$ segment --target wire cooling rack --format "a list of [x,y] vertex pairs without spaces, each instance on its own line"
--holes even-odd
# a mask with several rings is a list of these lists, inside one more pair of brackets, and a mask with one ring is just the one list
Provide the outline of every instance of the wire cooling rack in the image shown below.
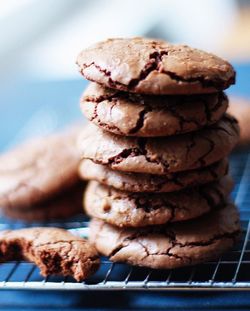
[[[84,282],[78,283],[69,277],[65,278],[54,276],[44,278],[39,274],[39,270],[32,263],[24,262],[9,262],[0,265],[0,289],[45,290],[130,290],[143,290],[147,289],[158,290],[187,290],[191,289],[204,290],[214,289],[219,290],[235,290],[239,289],[250,290],[250,209],[249,205],[250,201],[250,154],[248,150],[243,152],[235,153],[231,158],[231,172],[235,181],[235,188],[232,195],[241,212],[241,218],[243,230],[241,240],[232,251],[225,254],[216,261],[211,261],[197,266],[184,268],[173,270],[154,270],[145,268],[135,267],[124,264],[116,263],[112,263],[105,258],[102,259],[101,267],[96,274]],[[88,234],[87,226],[89,222],[81,216],[64,223],[51,223],[46,225],[63,227],[84,235]],[[28,225],[20,222],[8,222],[3,217],[0,221],[0,229],[15,228],[19,228]],[[31,226],[43,225],[39,223]]]

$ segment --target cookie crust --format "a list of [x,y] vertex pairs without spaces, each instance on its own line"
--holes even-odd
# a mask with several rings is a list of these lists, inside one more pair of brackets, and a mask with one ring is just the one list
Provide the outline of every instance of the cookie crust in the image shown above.
[[110,187],[99,184],[93,181],[89,183],[84,198],[84,209],[89,216],[100,219],[110,224],[120,227],[142,227],[150,225],[158,225],[187,220],[196,218],[208,212],[224,205],[233,187],[233,181],[228,175],[219,181],[176,192],[155,194],[157,193],[135,193],[120,191]]
[[162,40],[157,40],[142,38],[133,38],[129,39],[115,38],[100,42],[82,51],[77,58],[77,64],[82,75],[87,79],[104,85],[108,87],[130,92],[159,95],[162,94],[193,94],[210,93],[225,89],[235,82],[235,72],[232,66],[226,61],[212,54],[184,45],[174,45]]
[[232,117],[226,114],[219,122],[207,128],[194,132],[171,137],[155,138],[144,138],[124,137],[104,132],[97,127],[91,124],[84,131],[79,138],[78,145],[83,159],[89,159],[99,164],[108,165],[111,169],[126,172],[153,174],[163,175],[164,174],[202,168],[220,160],[229,154],[238,141],[239,131],[237,121]]
[[104,130],[123,136],[128,136],[151,137],[176,135],[197,130],[205,126],[213,124],[221,119],[228,106],[228,100],[223,92],[203,95],[183,96],[150,96],[127,93],[113,89],[105,88],[96,83],[91,83],[83,94],[80,105],[83,113],[90,121]]
[[79,169],[79,174],[81,178],[88,180],[95,180],[102,184],[111,186],[117,189],[133,192],[168,192],[177,191],[185,188],[215,181],[224,176],[228,173],[228,159],[224,159],[201,169],[187,171],[176,173],[161,175],[157,175],[137,173],[129,173],[116,171],[111,169],[107,166],[96,164],[90,160],[82,160]]
[[198,264],[209,260],[217,258],[223,253],[227,251],[234,245],[238,238],[240,233],[240,228],[238,211],[232,204],[228,204],[227,206],[202,217],[190,221],[163,226],[159,226],[143,228],[139,230],[134,228],[119,228],[108,224],[96,219],[92,220],[90,226],[90,239],[100,253],[109,257],[111,261],[118,262],[125,262],[134,265],[143,266],[158,269],[169,269]]

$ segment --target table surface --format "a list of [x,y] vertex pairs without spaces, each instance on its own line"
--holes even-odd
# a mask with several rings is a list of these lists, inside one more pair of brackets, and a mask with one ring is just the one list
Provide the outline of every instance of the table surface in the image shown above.
[[[229,292],[202,292],[193,294],[192,292],[118,292],[71,292],[66,294],[63,292],[2,291],[0,297],[0,310],[32,310],[37,308],[45,310],[77,310],[81,309],[90,310],[103,310],[107,309],[122,310],[134,309],[137,310],[148,309],[157,310],[176,309],[181,310],[192,309],[236,309],[247,310],[250,306],[250,293],[246,292],[234,292],[233,295]],[[0,150],[4,150],[9,148],[25,139],[30,138],[36,135],[43,135],[54,131],[77,120],[82,120],[78,102],[81,94],[87,83],[83,79],[72,81],[37,81],[14,84],[0,91]],[[250,64],[235,64],[238,76],[237,79],[237,85],[233,87],[226,93],[241,96],[250,97],[250,89],[249,85],[250,77]]]

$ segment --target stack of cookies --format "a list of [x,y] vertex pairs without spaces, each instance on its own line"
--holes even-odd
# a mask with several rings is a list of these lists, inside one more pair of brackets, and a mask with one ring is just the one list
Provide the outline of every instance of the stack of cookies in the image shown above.
[[82,75],[92,82],[83,95],[81,102],[82,112],[91,122],[79,138],[82,160],[79,171],[82,178],[90,181],[84,199],[85,211],[93,218],[90,225],[90,239],[101,254],[108,256],[111,260],[155,268],[174,268],[197,263],[217,257],[231,247],[239,235],[240,229],[237,208],[227,200],[232,188],[232,181],[228,173],[228,162],[227,157],[238,141],[239,132],[236,120],[227,114],[228,100],[223,90],[235,82],[235,72],[229,63],[211,54],[182,45],[173,45],[163,41],[140,38],[132,39],[111,39],[97,44],[81,52],[77,60]]

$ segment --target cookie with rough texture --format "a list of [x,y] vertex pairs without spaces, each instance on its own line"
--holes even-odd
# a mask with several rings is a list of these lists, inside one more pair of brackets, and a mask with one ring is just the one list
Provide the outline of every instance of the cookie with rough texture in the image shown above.
[[100,219],[106,222],[119,227],[142,227],[150,225],[157,225],[186,220],[196,218],[214,209],[225,205],[227,199],[233,187],[233,181],[228,175],[219,181],[176,192],[166,193],[134,193],[117,190],[111,187],[102,185],[94,181],[90,182],[85,193],[84,202],[84,208],[89,216]]
[[230,85],[235,83],[235,72],[232,66],[226,61],[212,54],[184,45],[174,45],[162,40],[141,38],[132,38],[128,39],[116,38],[100,42],[84,50],[78,55],[77,62],[81,74],[87,79],[99,83],[108,87],[131,92],[149,94],[190,94],[211,93],[228,88]]
[[79,183],[78,185],[72,187],[63,193],[58,195],[52,199],[33,206],[26,209],[22,208],[18,208],[18,206],[12,207],[2,208],[1,211],[3,215],[12,218],[25,221],[25,222],[46,221],[55,220],[66,219],[74,215],[82,213],[82,203],[83,183]]
[[88,119],[101,128],[116,134],[126,136],[138,136],[145,137],[168,136],[194,131],[201,128],[212,124],[220,120],[228,106],[228,99],[222,92],[204,95],[182,96],[156,96],[133,94],[106,88],[96,83],[91,83],[85,92],[81,99],[81,109],[83,113]]
[[238,120],[240,129],[240,133],[239,146],[249,146],[250,144],[250,126],[249,128],[250,120],[250,100],[249,100],[242,98],[241,98],[234,97],[230,98],[230,103],[228,111]]
[[41,270],[41,274],[44,276],[59,274],[65,276],[73,276],[77,281],[81,281],[94,273],[98,269],[100,262],[98,254],[94,247],[85,239],[78,237],[63,229],[55,228],[29,228],[27,229],[0,231],[0,262],[4,262],[14,260],[27,260],[35,263]]
[[168,137],[152,138],[147,138],[125,137],[102,131],[101,129],[91,124],[83,132],[78,141],[78,145],[83,159],[90,159],[96,163],[107,165],[112,169],[126,172],[130,172],[152,174],[163,174],[188,170],[195,169],[207,166],[223,158],[229,154],[238,141],[239,131],[237,121],[226,114],[219,122],[201,130],[181,135]]
[[177,191],[187,187],[208,183],[220,179],[228,173],[228,159],[224,159],[201,169],[191,170],[182,172],[165,174],[166,175],[157,175],[137,173],[129,173],[116,171],[111,169],[107,166],[96,164],[90,160],[82,160],[79,169],[79,174],[81,178],[88,180],[95,180],[105,185],[111,186],[117,189],[133,192],[168,192]]
[[77,126],[63,132],[41,138],[37,138],[32,141],[27,142],[4,154],[0,155],[0,207],[10,207],[27,208],[52,198],[67,189],[76,184],[79,180],[77,171],[80,157],[76,147],[76,140],[81,127]]
[[90,226],[90,240],[101,254],[110,257],[110,260],[116,262],[125,262],[134,265],[143,266],[160,269],[171,269],[201,263],[205,261],[217,258],[232,247],[238,238],[240,233],[239,215],[235,206],[228,204],[227,206],[196,219],[189,221],[159,226],[153,226],[139,229],[137,228],[123,228],[116,227],[96,219],[92,220]]

